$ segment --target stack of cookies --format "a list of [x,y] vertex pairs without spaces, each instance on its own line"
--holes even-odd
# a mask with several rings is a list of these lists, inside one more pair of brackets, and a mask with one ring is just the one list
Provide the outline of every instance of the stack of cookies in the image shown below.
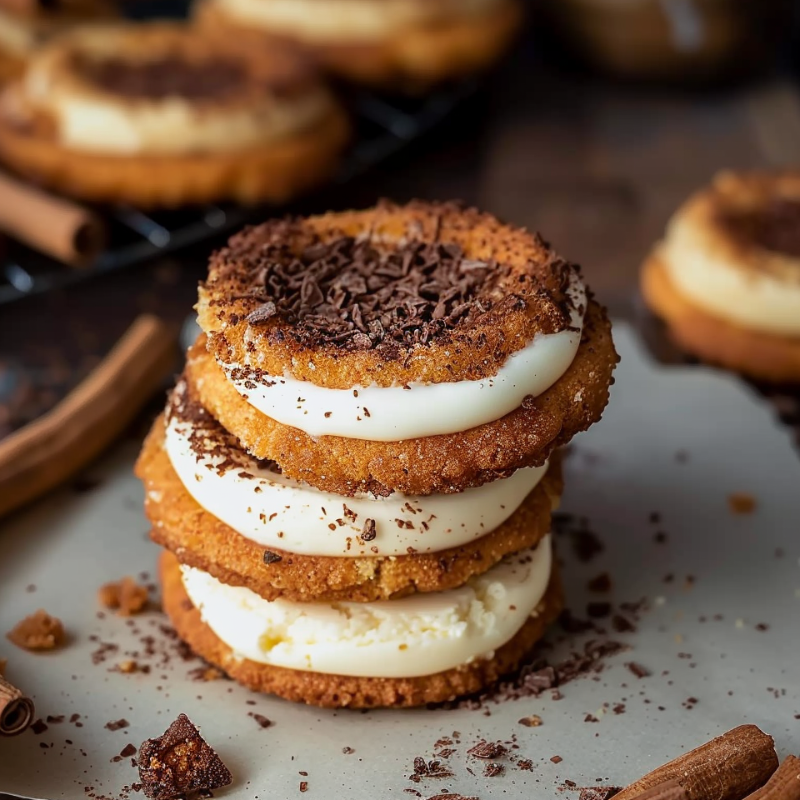
[[242,231],[211,259],[209,279],[200,287],[199,320],[204,333],[189,351],[186,369],[145,444],[136,470],[146,485],[146,507],[155,541],[166,548],[161,567],[165,608],[180,635],[196,652],[251,689],[323,706],[413,706],[473,693],[517,666],[563,606],[549,535],[551,512],[562,491],[557,449],[601,417],[616,360],[606,313],[589,297],[576,267],[558,256],[538,237],[456,204],[413,204],[271,222]]

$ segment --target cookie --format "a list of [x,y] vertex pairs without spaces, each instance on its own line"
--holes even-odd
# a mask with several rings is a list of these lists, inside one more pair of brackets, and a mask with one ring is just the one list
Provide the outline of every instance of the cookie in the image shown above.
[[186,376],[207,409],[255,456],[276,461],[287,475],[342,495],[361,490],[422,494],[455,492],[487,482],[510,470],[543,463],[551,451],[600,418],[617,359],[605,311],[588,297],[577,268],[553,252],[539,237],[501,223],[489,215],[452,204],[416,203],[401,207],[386,203],[375,209],[265,224],[244,232],[213,257],[209,277],[200,290],[199,321],[207,335],[190,350]]
[[[150,538],[174,553],[180,562],[207,572],[225,583],[245,587],[266,599],[371,601],[401,597],[414,592],[431,592],[458,587],[474,576],[485,572],[507,555],[535,545],[549,532],[551,511],[557,504],[563,487],[559,459],[554,459],[543,478],[503,524],[466,544],[433,552],[416,552],[400,555],[348,557],[331,557],[296,554],[270,544],[268,548],[239,533],[206,511],[188,492],[176,474],[164,449],[164,420],[158,419],[148,437],[135,469],[145,485],[145,511],[153,526]],[[347,529],[339,526],[327,531],[328,535],[345,541]],[[363,548],[367,553],[388,536],[380,533]],[[426,541],[426,532],[419,529],[417,537],[420,549]],[[286,541],[290,545],[293,531],[287,528]],[[330,518],[343,517],[340,509]]]
[[230,677],[253,691],[274,694],[289,700],[330,708],[346,707],[350,708],[409,707],[449,701],[479,691],[518,667],[544,633],[547,626],[557,618],[563,606],[561,583],[555,570],[545,594],[536,610],[536,616],[530,617],[512,639],[497,650],[491,658],[476,659],[460,667],[428,676],[408,678],[379,678],[339,676],[265,665],[237,656],[203,621],[200,613],[188,597],[182,579],[179,563],[172,554],[163,553],[160,566],[164,608],[179,635],[197,653],[211,663],[226,671]]
[[[233,199],[243,202],[284,201],[332,174],[349,133],[345,114],[306,59],[288,48],[249,48],[239,42],[166,23],[85,28],[68,34],[38,50],[24,76],[8,85],[0,103],[0,158],[12,169],[51,188],[87,200],[130,203],[141,207],[168,206]],[[103,125],[85,123],[88,118],[103,120]]]
[[688,201],[670,221],[664,240],[654,249],[641,269],[641,290],[648,307],[665,321],[671,335],[684,350],[702,359],[742,373],[757,380],[779,384],[800,382],[800,191],[800,174],[723,173]]
[[499,59],[514,38],[522,20],[522,4],[515,0],[486,0],[470,4],[432,3],[427,0],[392,0],[388,2],[355,2],[351,14],[337,4],[324,1],[260,4],[255,0],[201,0],[195,6],[195,17],[202,27],[229,30],[237,35],[244,33],[295,43],[309,52],[321,66],[342,77],[364,84],[418,91],[448,79],[458,78],[484,69]]

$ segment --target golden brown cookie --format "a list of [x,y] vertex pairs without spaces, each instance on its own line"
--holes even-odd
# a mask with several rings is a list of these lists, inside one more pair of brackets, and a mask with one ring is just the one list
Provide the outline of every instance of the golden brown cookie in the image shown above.
[[563,597],[560,580],[555,566],[547,592],[537,608],[537,616],[531,617],[513,639],[496,651],[492,659],[480,659],[462,667],[426,677],[395,679],[336,676],[270,666],[239,658],[213,632],[202,620],[199,611],[194,607],[183,586],[179,563],[172,553],[164,552],[161,557],[160,568],[164,608],[178,634],[198,655],[227,672],[233,679],[252,690],[277,695],[289,700],[330,708],[346,707],[350,708],[409,707],[448,701],[477,692],[518,667],[563,608]]
[[747,375],[756,379],[774,383],[795,383],[800,381],[800,340],[761,333],[741,327],[709,314],[682,296],[671,281],[661,261],[652,255],[644,264],[641,274],[641,289],[647,305],[667,323],[669,334],[681,348],[703,360]]
[[190,349],[185,376],[205,407],[256,457],[276,461],[286,475],[320,488],[349,496],[358,491],[397,491],[409,494],[451,493],[486,483],[523,466],[541,465],[556,450],[599,419],[607,402],[612,372],[618,360],[611,338],[611,326],[604,309],[591,301],[584,322],[583,340],[572,364],[562,378],[541,396],[527,400],[519,408],[501,419],[467,431],[398,442],[378,442],[329,436],[316,439],[295,428],[283,425],[258,412],[238,393],[206,349],[202,338]]
[[[493,377],[508,357],[524,348],[535,336],[560,332],[570,325],[573,308],[584,299],[574,299],[574,284],[580,281],[579,268],[556,253],[540,236],[504,223],[487,213],[455,203],[415,201],[402,206],[383,200],[374,208],[293,219],[275,219],[241,231],[211,257],[207,280],[199,286],[198,322],[208,336],[208,347],[222,363],[242,365],[257,358],[259,368],[271,375],[287,375],[330,389],[411,384],[416,381],[440,383]],[[349,303],[359,304],[361,323],[344,315]],[[418,309],[434,293],[438,299],[435,310]],[[410,308],[396,302],[400,292],[409,297]]]
[[145,511],[153,526],[151,538],[177,555],[180,562],[207,572],[224,583],[246,587],[270,601],[279,597],[296,601],[371,601],[399,597],[415,592],[441,591],[462,585],[472,576],[484,573],[507,555],[535,545],[549,532],[551,511],[556,507],[563,487],[559,457],[553,458],[547,473],[516,512],[499,528],[468,544],[438,552],[386,557],[341,558],[300,555],[269,548],[274,560],[265,564],[264,547],[241,535],[203,509],[186,490],[175,472],[163,447],[164,421],[160,417],[147,437],[135,470],[145,486]]
[[[522,18],[522,4],[516,0],[504,0],[493,5],[483,13],[467,16],[446,10],[432,19],[395,27],[390,35],[366,42],[344,36],[311,39],[265,25],[248,27],[244,22],[229,15],[217,0],[204,0],[196,4],[196,18],[201,27],[247,32],[255,36],[290,41],[307,49],[323,67],[343,77],[360,83],[416,91],[429,87],[434,84],[480,71],[497,61],[507,49],[519,29]],[[436,6],[428,0],[423,0],[428,12]]]
[[[333,174],[348,136],[349,125],[344,113],[305,58],[285,48],[250,48],[239,42],[166,23],[79,29],[38,50],[24,76],[8,85],[0,101],[0,158],[12,169],[58,191],[89,200],[130,203],[141,207],[168,206],[232,199],[247,203],[286,200]],[[87,110],[104,121],[102,126],[85,124]]]

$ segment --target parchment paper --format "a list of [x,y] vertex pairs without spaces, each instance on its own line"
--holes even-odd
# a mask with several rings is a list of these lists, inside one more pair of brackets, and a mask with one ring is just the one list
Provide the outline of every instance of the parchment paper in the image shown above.
[[[54,654],[31,655],[0,639],[0,655],[9,658],[7,676],[35,697],[38,714],[66,717],[43,732],[0,741],[0,791],[38,798],[126,797],[123,787],[138,780],[130,758],[112,760],[128,744],[161,734],[179,712],[187,713],[235,774],[235,785],[215,795],[233,798],[286,798],[300,795],[300,781],[307,782],[306,798],[366,798],[435,796],[449,791],[480,798],[572,797],[566,779],[580,786],[625,783],[681,752],[747,720],[775,736],[780,754],[800,751],[800,460],[768,407],[734,378],[704,367],[664,368],[650,363],[627,326],[616,326],[616,339],[623,359],[604,421],[576,440],[569,457],[563,512],[586,516],[606,549],[586,564],[575,557],[568,536],[557,537],[571,609],[586,618],[586,602],[646,602],[633,633],[616,633],[606,617],[595,620],[632,649],[608,659],[602,673],[562,686],[560,701],[543,696],[488,705],[488,710],[449,709],[360,713],[323,711],[255,695],[226,680],[199,682],[188,675],[199,663],[185,660],[159,627],[166,621],[157,611],[134,619],[135,630],[112,613],[98,619],[97,587],[124,574],[154,573],[158,549],[147,540],[141,488],[131,474],[136,445],[125,445],[91,472],[102,484],[84,494],[66,489],[0,528],[0,632],[40,606],[63,619],[71,637],[67,647]],[[446,763],[454,777],[410,780],[414,757],[434,758],[436,740],[455,731],[461,735]],[[484,764],[465,752],[481,739],[515,741],[518,746],[498,777],[484,777]],[[153,635],[148,674],[121,674],[113,669]],[[556,663],[597,632],[578,636],[555,629],[547,657]],[[727,503],[730,493],[747,492],[758,501],[753,515],[734,514]],[[607,571],[614,585],[610,596],[588,593],[586,581]],[[624,665],[634,660],[653,674],[639,679]],[[524,727],[518,720],[536,713],[543,720],[541,727]],[[105,724],[123,718],[130,726],[110,732]],[[274,724],[263,729],[250,713],[266,716]],[[519,769],[519,759],[531,759],[532,771]],[[68,720],[79,713],[81,728]]]

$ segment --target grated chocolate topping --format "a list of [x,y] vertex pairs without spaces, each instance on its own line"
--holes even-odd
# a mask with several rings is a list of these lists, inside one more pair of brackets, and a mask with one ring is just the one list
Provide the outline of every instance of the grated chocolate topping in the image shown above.
[[573,267],[555,255],[547,266],[559,280],[552,296],[532,284],[532,276],[523,274],[513,278],[519,291],[510,291],[511,267],[493,260],[468,259],[459,245],[451,243],[411,241],[390,247],[344,235],[329,241],[314,240],[298,253],[287,244],[298,223],[286,222],[250,228],[235,238],[212,258],[212,270],[237,299],[250,300],[247,321],[250,326],[264,327],[268,336],[278,341],[291,336],[300,346],[315,347],[330,345],[346,351],[376,350],[390,358],[408,347],[446,340],[454,331],[466,329],[493,313],[526,308],[532,294],[547,302],[548,327],[559,330],[569,325],[571,306],[568,290]]
[[136,61],[116,57],[104,59],[81,58],[76,60],[76,65],[82,75],[96,86],[114,94],[131,98],[162,99],[173,96],[194,100],[211,100],[226,96],[237,90],[248,78],[244,65],[218,55],[214,60],[193,61],[177,56],[167,56],[159,59]]

